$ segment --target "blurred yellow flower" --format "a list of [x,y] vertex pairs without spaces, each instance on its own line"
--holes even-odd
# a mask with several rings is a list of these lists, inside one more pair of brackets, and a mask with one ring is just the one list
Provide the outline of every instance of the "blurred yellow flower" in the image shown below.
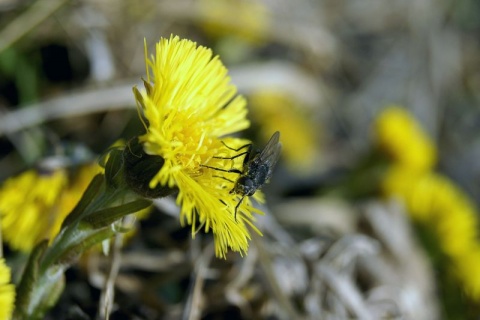
[[11,273],[9,268],[6,264],[4,259],[0,257],[0,320],[5,320],[10,319],[13,311],[14,306],[15,294],[15,290],[14,285],[10,283],[11,279]]
[[480,273],[478,272],[480,265],[480,247],[477,243],[475,246],[471,247],[469,251],[464,253],[462,256],[457,257],[454,271],[457,276],[463,284],[464,289],[468,296],[474,298],[477,302],[480,298]]
[[253,93],[249,98],[253,119],[260,124],[262,137],[265,142],[270,138],[271,133],[277,130],[282,132],[282,153],[287,163],[291,169],[299,173],[305,173],[310,172],[315,165],[318,164],[319,142],[316,135],[318,133],[315,129],[318,125],[308,115],[299,103],[295,101],[284,93],[273,89],[268,89]]
[[3,237],[10,245],[14,249],[24,251],[29,251],[41,240],[45,238],[51,227],[56,215],[56,206],[60,197],[61,192],[65,189],[68,183],[68,176],[65,170],[61,169],[50,173],[39,173],[34,170],[27,171],[16,177],[8,179],[3,185],[0,190],[0,214]]
[[[173,36],[168,39],[161,39],[156,46],[156,54],[149,59],[146,56],[147,74],[146,90],[141,93],[136,92],[136,97],[143,110],[147,132],[139,138],[147,154],[163,158],[164,164],[150,182],[150,189],[159,185],[180,190],[176,201],[181,207],[181,223],[191,225],[193,237],[200,227],[204,226],[206,232],[212,230],[215,242],[215,252],[218,257],[225,257],[228,248],[246,254],[250,237],[247,225],[259,232],[253,225],[252,211],[260,212],[253,208],[248,197],[241,203],[235,220],[234,211],[240,196],[228,193],[233,187],[233,182],[238,178],[238,174],[220,171],[235,168],[241,168],[243,157],[228,159],[238,155],[244,150],[234,151],[250,141],[225,136],[249,127],[245,98],[236,95],[236,88],[231,84],[226,69],[218,58],[212,56],[212,51],[188,40],[182,40]],[[219,170],[204,167],[209,166]]]
[[413,220],[428,225],[437,235],[440,247],[451,258],[461,257],[470,249],[471,245],[476,243],[478,234],[477,229],[477,212],[475,207],[468,198],[454,183],[444,176],[431,172],[418,173],[401,166],[392,166],[386,175],[383,184],[383,190],[389,196],[396,196],[403,200]]
[[436,237],[440,248],[451,263],[451,268],[458,278],[468,296],[476,301],[480,301],[480,277],[478,273],[480,266],[480,252],[478,212],[476,206],[469,198],[453,181],[442,175],[431,171],[436,161],[436,148],[413,117],[403,108],[392,106],[381,113],[376,122],[377,139],[384,150],[392,156],[393,162],[384,177],[382,184],[383,192],[388,196],[394,196],[403,200],[412,219],[428,227]]
[[456,263],[463,257],[470,252],[471,248],[478,244],[478,213],[475,207],[470,205],[464,205],[460,202],[466,201],[466,196],[459,192],[457,196],[459,198],[454,197],[456,203],[452,203],[452,209],[446,209],[435,223],[435,228],[438,235],[439,243],[440,246],[447,255]]
[[235,36],[239,38],[253,43],[257,43],[261,41],[266,37],[270,24],[270,15],[267,7],[259,1],[251,0],[234,1],[228,0],[200,0],[197,3],[202,21],[201,25],[206,34],[212,37]]
[[57,234],[64,219],[77,203],[94,175],[101,171],[101,167],[96,164],[91,164],[79,168],[78,173],[70,177],[68,171],[63,168],[56,169],[51,172],[38,172],[34,170],[30,170],[7,180],[0,189],[0,215],[2,231],[4,239],[14,249],[26,252],[30,251],[38,242],[44,239],[51,239]]
[[475,206],[463,192],[449,179],[433,172],[423,172],[413,171],[402,165],[394,165],[389,170],[383,182],[383,189],[386,195],[399,197],[405,204],[413,220],[429,227],[436,236],[439,246],[444,254],[449,258],[451,265],[467,294],[477,302],[480,298],[480,278],[475,271],[480,269],[480,250],[474,249],[480,246],[478,239],[478,213]]
[[429,170],[435,166],[437,159],[436,149],[434,144],[415,119],[406,109],[398,106],[390,106],[383,110],[376,120],[375,125],[376,137],[379,145],[385,152],[391,156],[396,163],[401,164],[413,170]]

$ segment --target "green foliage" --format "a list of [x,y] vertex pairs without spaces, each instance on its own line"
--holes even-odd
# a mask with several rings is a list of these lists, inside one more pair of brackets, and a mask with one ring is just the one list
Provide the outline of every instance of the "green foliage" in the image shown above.
[[151,201],[143,199],[131,192],[123,180],[122,167],[123,163],[121,154],[114,150],[108,160],[105,167],[105,175],[99,174],[93,179],[77,205],[65,220],[59,233],[50,245],[45,241],[38,244],[31,254],[17,291],[17,303],[13,319],[42,319],[47,311],[56,303],[64,287],[64,272],[87,250],[93,246],[101,243],[115,234],[116,230],[113,225],[125,216],[139,211],[151,205]]

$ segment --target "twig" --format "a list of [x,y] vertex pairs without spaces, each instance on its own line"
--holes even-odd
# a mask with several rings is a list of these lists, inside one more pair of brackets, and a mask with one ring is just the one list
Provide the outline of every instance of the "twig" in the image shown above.
[[[99,308],[99,315],[101,319],[108,320],[111,312],[114,300],[114,296],[115,282],[117,278],[121,264],[121,250],[123,243],[124,233],[120,232],[117,232],[113,240],[112,251],[112,256],[110,268],[107,280],[106,280],[104,289],[102,291],[100,299]],[[123,225],[128,224],[126,225],[132,224],[131,220],[131,216],[126,216],[123,220],[121,224]],[[133,222],[135,219],[133,216]]]
[[120,84],[115,86],[66,95],[43,102],[27,106],[17,111],[5,114],[0,117],[0,137],[5,134],[15,132],[25,128],[40,124],[47,121],[75,116],[79,116],[97,112],[103,112],[111,110],[125,109],[127,107],[134,108],[135,104],[131,90],[136,81],[127,82],[129,84]]
[[0,53],[11,46],[16,42],[58,10],[70,1],[64,0],[38,0],[27,10],[8,25],[0,32]]
[[[143,87],[136,77],[135,79],[123,79],[121,82],[97,89],[86,88],[79,92],[71,93],[42,102],[28,105],[14,112],[0,114],[0,137],[6,134],[13,133],[52,120],[122,109],[135,108],[135,103],[131,88],[135,85]],[[253,64],[236,68],[230,68],[230,76],[240,92],[247,94],[254,92],[259,87],[265,86],[279,88],[289,93],[309,105],[315,106],[321,104],[324,99],[320,93],[314,79],[299,68],[284,62],[271,62],[259,64]]]
[[201,318],[201,298],[204,281],[208,270],[208,265],[209,265],[214,253],[213,246],[213,241],[204,249],[202,254],[198,260],[193,276],[195,280],[191,289],[191,293],[185,306],[185,312],[183,315],[182,319],[187,320],[197,320]]
[[289,299],[284,293],[280,287],[275,276],[274,269],[271,262],[269,253],[267,251],[264,246],[263,241],[257,234],[253,233],[252,236],[252,240],[257,248],[258,248],[260,264],[271,288],[273,294],[277,300],[279,304],[287,314],[289,319],[304,319],[296,310]]
[[253,311],[251,307],[241,293],[241,291],[248,283],[253,277],[255,273],[258,259],[258,249],[255,247],[251,247],[247,256],[243,258],[239,271],[231,282],[226,285],[225,290],[225,294],[227,299],[233,304],[237,305],[241,309],[243,314],[245,318],[249,319],[253,317]]
[[358,289],[354,285],[350,278],[343,274],[339,274],[336,270],[324,263],[318,263],[316,270],[317,272],[325,282],[333,291],[355,316],[356,319],[372,319],[372,316],[367,308],[363,299]]

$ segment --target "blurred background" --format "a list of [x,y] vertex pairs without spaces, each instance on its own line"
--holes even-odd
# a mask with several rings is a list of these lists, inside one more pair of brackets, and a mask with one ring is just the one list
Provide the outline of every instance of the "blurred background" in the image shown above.
[[[480,2],[474,0],[364,1],[305,0],[300,1],[228,0],[132,1],[0,0],[0,181],[5,181],[52,159],[60,160],[54,165],[69,168],[93,161],[119,139],[128,139],[143,132],[131,89],[145,77],[144,40],[151,54],[160,37],[180,36],[212,49],[226,65],[239,92],[247,98],[252,127],[242,134],[261,147],[276,130],[280,131],[284,152],[270,184],[263,187],[267,200],[257,221],[263,237],[254,236],[247,257],[231,254],[226,261],[213,257],[211,235],[200,234],[192,240],[189,228],[180,228],[174,199],[160,199],[148,217],[137,221],[137,231],[122,248],[120,271],[115,280],[116,296],[110,319],[477,319],[480,312],[480,240],[478,236],[478,206],[480,198]],[[67,272],[67,285],[60,301],[48,315],[48,319],[89,319],[97,316],[106,277],[109,273],[110,258],[94,250]],[[5,242],[4,253],[17,281],[26,256]]]

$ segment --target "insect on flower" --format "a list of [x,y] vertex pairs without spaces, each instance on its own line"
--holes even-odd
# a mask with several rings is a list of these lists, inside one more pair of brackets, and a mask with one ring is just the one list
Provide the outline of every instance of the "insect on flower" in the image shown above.
[[253,150],[253,144],[248,144],[236,149],[229,147],[224,143],[226,147],[237,152],[243,149],[247,148],[247,150],[232,157],[214,157],[218,159],[234,159],[240,156],[245,155],[243,162],[242,170],[237,169],[235,168],[227,170],[208,166],[203,166],[205,167],[220,171],[232,173],[236,173],[240,175],[234,183],[234,188],[229,192],[232,194],[237,194],[242,196],[240,200],[236,206],[234,215],[236,220],[237,211],[245,196],[251,196],[271,178],[274,168],[279,158],[281,149],[281,143],[279,142],[280,132],[275,132],[262,150]]

